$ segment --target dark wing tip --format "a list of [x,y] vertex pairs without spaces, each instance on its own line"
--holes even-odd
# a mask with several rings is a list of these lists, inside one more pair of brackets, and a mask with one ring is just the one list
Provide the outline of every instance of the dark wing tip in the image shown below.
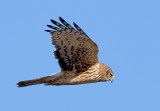
[[53,24],[57,23],[55,20],[51,19],[50,20]]
[[47,32],[51,32],[51,30],[43,30]]
[[59,19],[62,23],[66,21],[61,17],[59,15]]
[[63,19],[60,17],[59,18],[60,22],[68,28],[74,30],[76,30],[74,28]]
[[81,33],[86,35],[87,36],[83,30],[74,22],[73,23],[74,27]]
[[73,24],[75,27],[79,27],[78,26],[74,21]]
[[52,27],[51,25],[45,25],[48,26],[49,28],[53,28]]

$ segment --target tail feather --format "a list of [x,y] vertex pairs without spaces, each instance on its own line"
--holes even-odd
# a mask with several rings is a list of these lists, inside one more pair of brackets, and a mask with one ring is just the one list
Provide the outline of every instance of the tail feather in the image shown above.
[[57,80],[58,79],[56,78],[61,76],[61,73],[55,73],[57,74],[52,74],[52,75],[40,78],[31,80],[21,81],[17,83],[18,87],[23,87],[33,85],[45,83],[43,84],[47,85],[51,85],[52,82]]
[[17,83],[18,87],[23,87],[31,85],[41,84],[39,81],[39,79],[35,79],[31,80],[21,81]]

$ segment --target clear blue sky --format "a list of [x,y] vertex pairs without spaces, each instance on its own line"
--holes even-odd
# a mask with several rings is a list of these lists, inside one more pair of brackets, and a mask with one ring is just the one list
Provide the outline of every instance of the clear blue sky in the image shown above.
[[[1,86],[0,97],[0,110],[3,111],[79,111],[160,111],[160,32],[160,0],[87,0],[36,0],[1,0],[0,3],[0,79]],[[60,71],[59,65],[53,55],[54,48],[51,44],[51,35],[43,30],[49,29],[45,25],[50,24],[50,19],[58,20],[59,15],[69,23],[75,22],[99,45],[99,60],[112,68],[115,74],[115,79],[113,83],[107,82],[70,86],[49,86],[39,85],[21,88],[17,88],[16,83],[21,80],[26,80],[46,76]]]

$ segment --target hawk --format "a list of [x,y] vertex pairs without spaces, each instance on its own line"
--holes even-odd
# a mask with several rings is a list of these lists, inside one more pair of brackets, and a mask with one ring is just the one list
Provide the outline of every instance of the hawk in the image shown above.
[[56,21],[51,19],[51,22],[56,26],[46,25],[50,28],[54,30],[44,30],[48,32],[52,35],[52,44],[55,46],[56,50],[54,53],[56,59],[58,59],[58,62],[61,69],[61,72],[57,73],[44,77],[30,80],[22,81],[21,81],[17,83],[18,87],[22,87],[31,85],[42,84],[42,83],[46,85],[71,85],[82,84],[99,82],[110,81],[112,82],[114,79],[114,74],[111,69],[106,65],[98,61],[98,47],[95,42],[92,41],[86,34],[77,24],[73,22],[74,27],[68,24],[65,20],[60,17],[59,18],[59,19],[61,23],[56,22]]

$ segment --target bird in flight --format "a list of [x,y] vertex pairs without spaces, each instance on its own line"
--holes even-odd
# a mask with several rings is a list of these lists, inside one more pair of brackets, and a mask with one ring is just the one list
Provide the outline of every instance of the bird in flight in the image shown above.
[[56,73],[48,76],[30,80],[22,81],[21,81],[17,83],[18,87],[23,87],[31,85],[41,84],[50,85],[71,85],[82,84],[100,82],[111,81],[111,83],[114,79],[114,74],[111,69],[106,65],[98,61],[98,51],[99,51],[98,47],[95,42],[92,41],[86,34],[77,24],[73,22],[74,27],[68,24],[65,20],[60,17],[59,18],[59,19],[61,23],[56,22],[56,21],[51,19],[51,21],[55,26],[50,25],[46,25],[53,30],[44,30],[48,32],[52,35],[52,43],[55,47],[57,51],[54,51],[55,58],[58,59],[58,62],[61,69],[61,72]]

